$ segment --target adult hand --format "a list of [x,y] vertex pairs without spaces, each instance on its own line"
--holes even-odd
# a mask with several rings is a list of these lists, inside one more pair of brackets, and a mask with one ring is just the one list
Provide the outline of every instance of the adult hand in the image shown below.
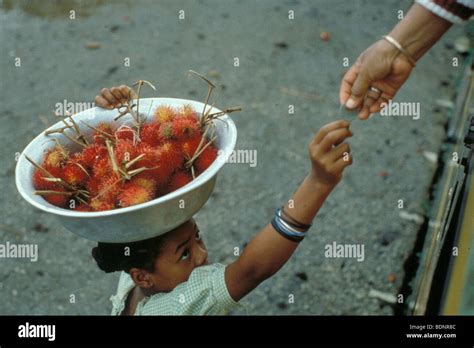
[[340,103],[345,105],[349,109],[359,109],[358,117],[363,120],[368,119],[371,113],[379,112],[385,103],[392,99],[409,76],[413,68],[413,66],[407,58],[399,52],[397,48],[385,40],[380,40],[365,50],[358,58],[356,62],[347,72],[342,79],[339,96],[340,98]]

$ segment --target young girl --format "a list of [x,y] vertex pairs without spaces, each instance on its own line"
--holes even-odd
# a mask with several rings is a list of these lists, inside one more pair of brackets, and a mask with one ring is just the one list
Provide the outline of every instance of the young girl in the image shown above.
[[[207,251],[204,242],[200,237],[198,227],[193,219],[165,234],[143,241],[119,244],[99,243],[93,250],[93,255],[100,268],[106,272],[122,271],[116,295],[111,298],[113,305],[112,315],[201,315],[224,314],[237,305],[237,302],[266,279],[272,276],[286,263],[305,236],[313,219],[330,193],[341,180],[344,169],[352,163],[349,145],[344,141],[352,135],[347,121],[339,120],[328,124],[321,128],[308,145],[312,167],[290,200],[282,207],[277,209],[272,219],[248,244],[237,260],[227,266],[220,264],[209,264]],[[96,104],[101,107],[113,108],[129,96],[129,87],[121,86],[110,89],[102,89],[101,95],[96,97]]]

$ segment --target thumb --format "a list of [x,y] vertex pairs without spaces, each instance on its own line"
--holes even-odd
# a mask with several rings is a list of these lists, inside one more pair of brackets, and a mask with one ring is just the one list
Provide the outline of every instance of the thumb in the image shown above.
[[361,71],[357,77],[352,87],[351,95],[345,105],[349,109],[353,109],[359,106],[363,101],[370,84],[369,78],[366,73]]

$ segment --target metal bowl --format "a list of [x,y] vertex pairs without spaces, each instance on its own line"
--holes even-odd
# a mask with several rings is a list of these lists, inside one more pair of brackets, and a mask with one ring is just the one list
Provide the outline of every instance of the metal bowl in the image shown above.
[[[17,163],[15,176],[17,189],[25,200],[35,207],[44,211],[55,215],[68,230],[84,238],[96,241],[114,243],[131,242],[151,238],[168,232],[191,218],[206,203],[214,188],[218,171],[223,167],[235,146],[237,135],[235,124],[228,115],[223,115],[215,124],[217,139],[214,143],[218,149],[218,156],[212,165],[194,180],[185,186],[168,194],[144,203],[124,208],[98,212],[79,212],[57,207],[49,203],[40,196],[32,194],[35,190],[33,186],[32,178],[34,171],[33,165],[26,160],[25,154],[36,162],[41,163],[45,151],[55,146],[55,142],[50,140],[56,138],[71,151],[79,150],[72,144],[65,144],[65,137],[60,134],[47,135],[43,132],[27,145],[23,151]],[[105,121],[112,121],[117,114],[117,110],[108,110],[97,107],[75,114],[74,118],[83,134],[89,134],[90,130],[81,120],[92,126]],[[199,113],[203,110],[204,104],[196,101],[171,98],[141,98],[140,103],[141,112],[150,110],[150,115],[159,105],[168,105],[174,107],[179,107],[186,104],[190,105]],[[118,120],[116,124],[130,122],[132,116],[128,115]],[[48,129],[60,128],[63,123],[59,122]],[[216,107],[210,112],[220,112]]]

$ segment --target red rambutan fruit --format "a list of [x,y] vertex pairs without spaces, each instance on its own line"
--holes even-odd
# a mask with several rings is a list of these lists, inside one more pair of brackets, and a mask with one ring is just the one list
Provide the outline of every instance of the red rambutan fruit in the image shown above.
[[168,188],[168,192],[172,192],[186,185],[192,181],[192,176],[189,172],[183,171],[177,171],[172,176],[167,188]]
[[85,204],[81,204],[77,206],[76,205],[75,211],[84,212],[88,212],[92,211],[92,208],[89,206]]
[[123,189],[117,198],[119,206],[126,207],[146,202],[153,199],[153,192],[150,190],[142,186],[135,183],[129,183],[125,184]]
[[145,188],[151,192],[155,192],[157,187],[157,183],[156,180],[155,180],[150,177],[142,176],[143,177],[138,177],[134,176],[129,182],[131,184],[135,184],[141,186]]
[[106,177],[111,173],[113,169],[108,156],[107,157],[99,158],[94,164],[92,168],[93,175],[96,177],[101,178]]
[[64,152],[60,147],[57,146],[47,151],[44,157],[43,166],[48,170],[51,168],[59,168],[63,166],[67,160],[68,158],[68,153]]
[[197,158],[194,162],[193,164],[198,171],[200,173],[204,172],[215,160],[217,157],[217,149],[211,145],[209,145]]
[[101,197],[94,197],[96,198],[92,198],[89,205],[92,210],[97,211],[111,210],[115,208],[115,207],[114,203]]
[[171,142],[167,142],[157,148],[157,152],[159,157],[159,161],[158,165],[169,168],[169,172],[171,173],[178,169],[182,166],[184,161],[184,157],[177,144]]
[[174,139],[176,138],[176,134],[174,132],[173,123],[171,122],[166,122],[160,125],[160,127],[159,134],[160,138],[164,140],[164,141]]
[[157,107],[157,108],[154,113],[154,116],[155,120],[161,124],[166,122],[170,122],[174,119],[175,115],[175,111],[172,107],[165,105],[164,105]]
[[122,140],[117,142],[114,151],[115,157],[118,164],[122,164],[130,161],[134,159],[137,155],[137,147],[135,146],[134,145],[132,141],[128,140]]
[[79,185],[83,185],[88,181],[89,175],[86,169],[79,164],[71,162],[65,165],[62,171],[62,176],[61,174],[62,179],[71,185],[77,186]]
[[159,145],[162,141],[162,138],[160,134],[160,125],[155,122],[151,122],[146,124],[142,127],[140,134],[141,140],[142,142],[151,146],[155,146]]
[[155,148],[149,145],[144,143],[139,143],[135,149],[137,157],[143,155],[130,169],[135,169],[143,167],[152,168],[158,165],[158,154]]
[[178,140],[185,139],[190,139],[197,136],[201,134],[200,129],[198,123],[186,117],[178,117],[173,120],[172,125],[172,133],[174,138]]
[[128,140],[133,142],[136,137],[136,131],[130,127],[128,126],[121,126],[115,131],[115,135],[116,139],[124,140]]
[[137,177],[144,178],[152,178],[157,184],[157,188],[159,189],[167,184],[173,172],[182,166],[184,160],[183,156],[174,143],[168,142],[156,148],[153,148],[153,156],[148,157],[153,159],[149,162],[148,161],[139,162],[140,166],[145,166],[152,169],[143,172],[137,175]]
[[[42,195],[43,198],[51,204],[62,208],[66,207],[67,204],[70,198],[70,195],[62,194],[49,194],[45,195]],[[53,190],[61,192],[66,192],[64,188],[60,187],[58,187]]]
[[87,166],[84,160],[84,157],[82,152],[77,152],[73,154],[69,157],[69,162],[77,163],[85,167]]
[[118,176],[119,175],[114,174],[102,180],[99,186],[99,190],[98,197],[100,197],[105,200],[110,201],[114,201],[118,194],[119,194],[122,187],[123,186],[122,181]]
[[[38,190],[56,190],[61,187],[61,186],[53,182],[45,180],[44,178],[48,178],[48,175],[47,175],[40,170],[36,169],[33,175],[33,184],[35,189]],[[48,171],[55,177],[57,178],[61,178],[61,168],[50,167]]]
[[198,135],[188,139],[184,139],[180,141],[177,142],[177,143],[181,150],[185,158],[191,158],[195,153],[201,141],[202,137],[199,133]]
[[87,191],[89,191],[90,195],[93,196],[97,195],[99,193],[99,189],[102,179],[102,177],[99,177],[95,175],[94,175],[87,181],[86,186]]
[[108,152],[106,147],[102,145],[98,144],[91,144],[86,147],[82,152],[83,162],[86,167],[90,168],[94,165],[96,161],[103,157],[108,156]]
[[187,118],[196,122],[198,121],[198,115],[197,113],[191,105],[187,104],[185,105],[183,105],[179,110],[179,116],[182,117]]
[[113,137],[113,131],[109,123],[102,122],[97,125],[94,127],[101,131],[99,132],[95,130],[94,129],[93,135],[93,139],[94,143],[98,144],[105,145],[105,141],[107,138],[107,136],[101,133],[102,131],[103,132]]

